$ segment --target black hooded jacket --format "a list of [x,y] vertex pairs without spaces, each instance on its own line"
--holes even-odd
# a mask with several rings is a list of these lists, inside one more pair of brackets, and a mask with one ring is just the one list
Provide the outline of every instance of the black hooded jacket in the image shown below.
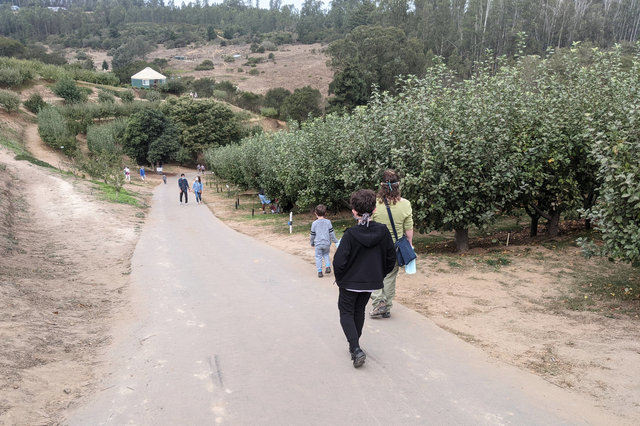
[[371,221],[368,226],[360,225],[353,226],[345,231],[334,257],[333,263],[337,285],[342,288],[354,290],[375,290],[383,288],[383,278],[395,268],[396,258],[394,245],[387,226]]

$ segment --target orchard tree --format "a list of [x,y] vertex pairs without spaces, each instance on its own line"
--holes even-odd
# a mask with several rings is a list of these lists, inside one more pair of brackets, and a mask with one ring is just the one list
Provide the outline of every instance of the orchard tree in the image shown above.
[[593,125],[589,126],[589,134],[595,140],[592,153],[598,164],[598,175],[602,183],[599,189],[599,201],[587,211],[587,217],[593,220],[596,228],[601,234],[603,245],[597,246],[584,240],[580,241],[587,255],[598,254],[629,262],[636,266],[640,266],[640,160],[640,129],[637,125],[640,121],[640,108],[637,101],[640,95],[640,58],[635,56],[631,69],[623,73],[618,73],[610,81],[610,85],[615,84],[617,114],[611,112],[607,114],[609,118],[604,126],[599,126],[594,123],[596,117],[590,117]]

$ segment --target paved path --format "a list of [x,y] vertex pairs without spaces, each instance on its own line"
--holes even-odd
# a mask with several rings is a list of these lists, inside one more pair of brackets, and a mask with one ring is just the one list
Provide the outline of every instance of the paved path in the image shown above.
[[330,278],[317,279],[312,264],[272,248],[227,228],[203,205],[179,206],[176,178],[156,188],[148,218],[132,260],[133,299],[131,308],[137,312],[135,320],[117,329],[118,338],[109,356],[113,372],[89,401],[68,416],[69,425],[129,424],[152,425],[301,425],[388,425],[604,424],[615,421],[580,398],[527,373],[488,359],[483,353],[446,332],[421,315],[396,304],[393,317],[387,320],[367,320],[361,343],[369,358],[361,369],[353,369],[337,315],[337,289]]

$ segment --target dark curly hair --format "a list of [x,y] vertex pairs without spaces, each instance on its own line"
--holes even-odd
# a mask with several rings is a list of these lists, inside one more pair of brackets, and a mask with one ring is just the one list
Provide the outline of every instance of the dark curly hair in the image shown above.
[[392,204],[394,204],[401,199],[400,185],[400,181],[398,173],[392,169],[388,169],[383,172],[381,177],[380,188],[378,191],[377,196],[379,200],[384,201],[385,199]]
[[362,189],[355,192],[351,195],[350,202],[351,207],[357,212],[361,215],[367,213],[372,214],[376,206],[376,195],[373,190],[366,189]]

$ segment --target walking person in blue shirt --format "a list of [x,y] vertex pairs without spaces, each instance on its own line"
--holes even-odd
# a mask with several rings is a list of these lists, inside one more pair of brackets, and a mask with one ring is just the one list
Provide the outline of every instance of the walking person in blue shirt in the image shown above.
[[193,186],[192,188],[195,195],[196,200],[197,204],[201,204],[202,203],[202,199],[201,195],[202,193],[203,187],[200,176],[199,175],[195,181],[194,180]]
[[183,193],[184,194],[185,204],[185,205],[188,204],[188,199],[189,183],[187,179],[185,178],[185,174],[183,173],[178,181],[178,185],[180,189],[180,203],[182,204]]
[[142,181],[144,182],[145,180],[146,174],[144,166],[141,166],[140,169],[140,176]]
[[337,243],[338,242],[333,229],[331,221],[325,218],[326,212],[326,206],[319,204],[314,210],[317,220],[312,223],[310,237],[310,242],[312,247],[315,247],[315,258],[318,275],[318,277],[323,277],[323,258],[326,269],[324,273],[328,274],[331,272],[331,268],[330,257],[329,257],[331,242]]

